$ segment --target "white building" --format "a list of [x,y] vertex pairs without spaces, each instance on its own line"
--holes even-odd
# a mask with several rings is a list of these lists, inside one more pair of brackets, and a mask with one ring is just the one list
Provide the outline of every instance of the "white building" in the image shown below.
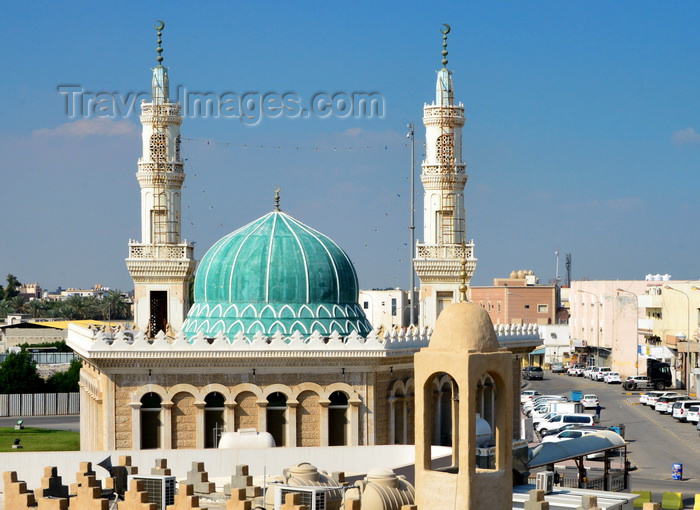
[[541,325],[537,327],[545,349],[544,358],[544,363],[549,364],[556,362],[564,362],[569,360],[570,353],[574,351],[573,344],[570,339],[569,324],[554,324],[552,325]]
[[[364,312],[374,329],[384,328],[384,330],[389,330],[395,327],[404,328],[410,326],[410,314],[411,302],[408,291],[397,288],[396,289],[374,290],[360,290],[359,295],[359,302],[363,308]],[[414,291],[414,314],[417,314],[418,310],[415,298],[417,294]]]

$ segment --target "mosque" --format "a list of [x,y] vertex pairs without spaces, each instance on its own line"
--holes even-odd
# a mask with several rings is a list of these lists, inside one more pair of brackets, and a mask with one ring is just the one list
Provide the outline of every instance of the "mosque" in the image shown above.
[[[118,450],[216,448],[222,432],[252,429],[271,434],[277,446],[306,446],[415,444],[415,409],[414,356],[429,344],[434,324],[444,308],[464,296],[475,267],[474,244],[466,241],[464,189],[467,179],[462,154],[463,104],[455,104],[451,72],[447,67],[447,25],[443,33],[443,67],[438,71],[435,103],[425,105],[426,155],[421,174],[424,190],[424,238],[416,244],[416,271],[420,279],[420,327],[377,334],[358,303],[358,277],[351,259],[333,240],[283,210],[278,189],[270,212],[218,240],[196,264],[193,245],[181,238],[181,190],[185,177],[180,148],[181,105],[169,98],[168,69],[162,65],[162,22],[158,28],[157,66],[153,70],[151,103],[142,103],[143,151],[136,174],[141,190],[141,241],[129,241],[128,269],[135,283],[135,327],[117,332],[99,332],[71,325],[67,342],[83,360],[81,379],[81,450]],[[480,388],[469,410],[478,412],[499,434],[501,445],[505,436],[519,437],[518,427],[504,427],[507,414],[517,420],[520,411],[511,394],[519,385],[519,356],[540,342],[535,329],[501,325],[489,334],[488,350],[498,359],[497,377],[469,375],[469,384]],[[419,394],[432,405],[427,444],[451,445],[459,398],[453,377],[433,376],[429,392]],[[506,370],[498,343],[516,354]],[[496,406],[496,387],[512,396]],[[188,303],[194,274],[194,304]],[[439,347],[446,357],[451,348],[443,343]]]

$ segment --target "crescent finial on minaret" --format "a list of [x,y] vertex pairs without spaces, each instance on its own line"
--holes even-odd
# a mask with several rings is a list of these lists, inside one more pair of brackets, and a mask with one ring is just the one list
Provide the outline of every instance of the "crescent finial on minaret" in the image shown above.
[[442,24],[445,28],[439,31],[443,34],[443,49],[441,53],[443,58],[442,59],[442,63],[445,68],[448,62],[447,57],[448,53],[447,48],[447,34],[449,34],[451,30],[450,24]]
[[157,46],[156,50],[158,54],[157,59],[156,59],[159,65],[162,65],[163,58],[162,54],[163,50],[162,45],[162,31],[165,27],[165,23],[161,20],[157,20],[158,24],[154,25],[155,30],[156,28],[158,38],[157,39],[158,46]]

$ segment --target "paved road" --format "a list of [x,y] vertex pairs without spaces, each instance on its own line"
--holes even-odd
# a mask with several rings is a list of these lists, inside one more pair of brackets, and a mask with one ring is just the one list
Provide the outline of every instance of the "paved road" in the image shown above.
[[78,432],[80,431],[79,421],[80,419],[79,415],[58,415],[56,416],[36,416],[24,417],[0,418],[0,427],[11,427],[15,425],[19,419],[23,420],[25,426],[59,430],[66,430]]
[[[700,438],[693,424],[679,422],[668,415],[661,415],[649,407],[639,404],[639,396],[626,394],[620,385],[610,385],[581,378],[545,372],[545,381],[529,381],[526,387],[553,394],[567,394],[572,389],[596,394],[599,398],[602,408],[601,425],[615,425],[623,423],[626,429],[625,438],[629,441],[628,452],[630,460],[638,469],[631,474],[632,489],[651,490],[656,493],[667,491],[683,492],[686,503],[693,494],[700,493]],[[671,464],[681,462],[684,468],[683,481],[671,480]]]

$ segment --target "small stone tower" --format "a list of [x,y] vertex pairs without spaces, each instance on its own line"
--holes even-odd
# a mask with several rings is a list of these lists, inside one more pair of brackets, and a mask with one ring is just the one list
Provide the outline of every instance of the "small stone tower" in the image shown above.
[[156,27],[158,38],[158,64],[153,70],[151,102],[144,102],[141,106],[141,122],[143,126],[143,154],[138,163],[137,177],[141,190],[141,242],[129,241],[129,256],[126,260],[127,267],[134,281],[134,312],[136,325],[152,338],[160,331],[180,331],[189,307],[189,288],[196,263],[193,257],[193,245],[181,240],[181,190],[185,177],[180,146],[181,105],[169,99],[168,70],[162,64],[161,36],[164,23],[160,22]]
[[[438,318],[429,346],[415,355],[416,411],[415,415],[416,479],[416,502],[419,509],[473,509],[510,510],[512,506],[512,440],[513,376],[512,353],[500,349],[489,314],[478,305],[460,302],[447,307]],[[432,469],[430,456],[435,427],[445,427],[446,421],[448,430],[440,432],[442,437],[447,434],[453,447],[452,467]],[[485,439],[477,434],[477,415],[488,422],[493,432],[489,445],[495,445],[495,457],[490,469],[476,468],[477,444]],[[451,380],[451,391],[447,401],[435,396],[435,380]]]

